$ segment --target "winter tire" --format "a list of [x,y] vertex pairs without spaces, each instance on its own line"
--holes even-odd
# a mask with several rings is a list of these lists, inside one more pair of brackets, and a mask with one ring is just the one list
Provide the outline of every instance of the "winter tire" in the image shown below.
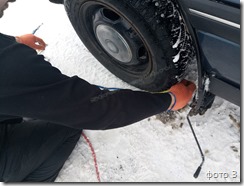
[[77,33],[84,44],[97,59],[110,71],[118,77],[128,83],[138,88],[150,91],[157,91],[164,90],[183,79],[188,64],[192,59],[194,55],[194,50],[191,38],[188,32],[176,0],[83,0],[64,0],[65,8],[72,24]]

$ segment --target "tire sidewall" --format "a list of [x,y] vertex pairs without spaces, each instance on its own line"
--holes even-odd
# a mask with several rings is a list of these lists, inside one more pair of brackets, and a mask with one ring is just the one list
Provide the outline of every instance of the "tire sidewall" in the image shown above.
[[156,34],[150,29],[150,25],[138,15],[131,6],[127,4],[123,0],[118,1],[112,0],[96,0],[97,3],[103,4],[110,8],[115,10],[121,14],[126,16],[127,21],[131,23],[147,47],[148,51],[150,52],[151,66],[150,72],[146,75],[142,76],[135,76],[124,71],[111,63],[112,58],[105,52],[100,52],[104,50],[97,42],[95,37],[90,37],[89,31],[83,26],[82,19],[78,19],[81,15],[80,8],[84,3],[91,1],[92,0],[65,0],[64,4],[67,12],[72,24],[78,35],[84,44],[97,59],[99,61],[110,71],[117,76],[128,83],[137,87],[145,90],[156,91],[164,89],[169,87],[170,78],[174,72],[174,66],[172,60],[172,56],[175,54],[170,44],[170,37],[163,37],[164,43],[160,42],[163,38],[157,38]]

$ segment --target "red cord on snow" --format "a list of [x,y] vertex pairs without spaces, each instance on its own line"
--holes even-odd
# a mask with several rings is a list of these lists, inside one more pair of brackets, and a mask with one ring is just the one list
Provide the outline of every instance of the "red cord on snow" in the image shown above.
[[88,144],[92,153],[92,154],[94,161],[95,168],[96,172],[96,177],[97,175],[98,182],[101,182],[100,175],[97,162],[96,155],[93,147],[92,144],[88,138],[84,133],[83,131],[82,134],[82,135]]

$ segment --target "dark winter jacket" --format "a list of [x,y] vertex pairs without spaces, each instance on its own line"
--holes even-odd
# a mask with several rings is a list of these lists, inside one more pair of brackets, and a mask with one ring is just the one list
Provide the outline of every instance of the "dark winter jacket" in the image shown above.
[[99,130],[116,128],[125,126],[159,113],[165,111],[169,106],[171,102],[171,98],[168,93],[162,94],[154,94],[143,92],[128,90],[118,90],[111,92],[107,90],[102,90],[98,87],[87,82],[77,76],[69,77],[63,74],[44,59],[43,55],[38,55],[36,51],[22,44],[17,43],[13,37],[0,34],[0,125],[20,120],[22,117],[33,118],[49,122],[74,128],[84,129]]

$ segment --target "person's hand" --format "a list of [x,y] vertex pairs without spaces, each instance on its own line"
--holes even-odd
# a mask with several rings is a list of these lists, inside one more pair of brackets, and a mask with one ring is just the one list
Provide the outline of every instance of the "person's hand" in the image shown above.
[[34,36],[36,35],[30,34],[25,34],[27,35],[17,36],[15,37],[17,42],[20,43],[24,44],[36,50],[45,50],[46,44],[41,38]]
[[192,82],[188,81],[184,79],[179,83],[171,87],[167,92],[171,94],[172,100],[171,105],[170,105],[168,110],[172,110],[175,111],[180,109],[186,106],[187,104],[191,99],[196,88],[196,85]]

